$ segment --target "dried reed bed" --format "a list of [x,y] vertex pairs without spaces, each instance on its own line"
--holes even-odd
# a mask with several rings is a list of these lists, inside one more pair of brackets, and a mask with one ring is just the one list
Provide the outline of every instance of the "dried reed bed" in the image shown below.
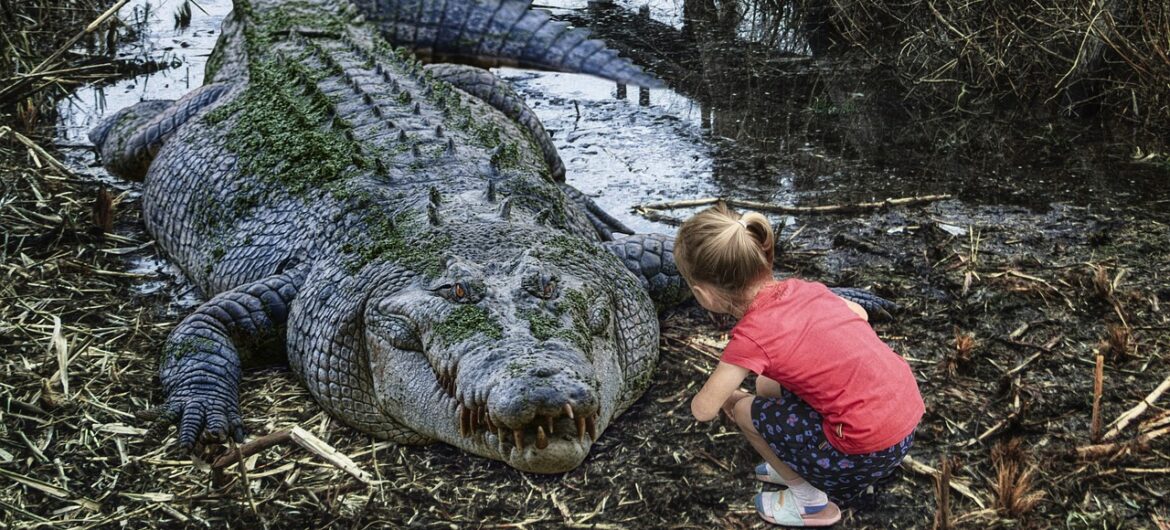
[[823,22],[834,39],[879,62],[893,66],[912,97],[930,99],[936,109],[970,115],[981,114],[998,109],[1040,109],[1050,113],[1091,114],[1099,110],[1107,116],[1123,118],[1154,131],[1164,131],[1170,108],[1167,86],[1170,81],[1170,4],[1160,0],[1123,0],[1055,2],[1018,2],[1011,0],[917,0],[905,2],[887,2],[876,0],[801,0],[802,9],[792,11],[807,23]]

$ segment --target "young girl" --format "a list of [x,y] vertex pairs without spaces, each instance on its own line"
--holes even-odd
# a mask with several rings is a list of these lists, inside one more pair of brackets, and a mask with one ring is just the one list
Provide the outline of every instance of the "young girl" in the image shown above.
[[[909,365],[879,339],[868,323],[865,309],[837,296],[821,284],[792,279],[778,281],[772,277],[774,237],[769,222],[757,212],[739,216],[721,204],[695,215],[680,227],[673,251],[677,265],[702,307],[740,318],[717,366],[692,402],[692,413],[698,421],[713,421],[721,410],[733,419],[765,462],[756,468],[756,479],[788,486],[784,491],[758,493],[754,502],[761,517],[770,522],[790,526],[829,526],[842,517],[836,502],[848,502],[897,468],[912,444],[913,433],[925,409]],[[756,396],[738,390],[750,371],[756,373]]]

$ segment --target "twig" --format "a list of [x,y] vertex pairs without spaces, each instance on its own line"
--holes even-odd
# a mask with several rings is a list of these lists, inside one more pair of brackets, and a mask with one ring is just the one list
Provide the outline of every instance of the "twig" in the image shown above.
[[1097,458],[1114,455],[1125,450],[1140,448],[1157,438],[1170,432],[1170,427],[1165,427],[1160,429],[1148,432],[1128,441],[1089,445],[1076,448],[1077,455],[1083,459]]
[[58,161],[50,154],[32,140],[7,126],[0,127],[0,140],[9,135],[16,141],[24,145],[33,156],[35,162],[39,166],[42,159],[52,168],[63,176],[69,176],[70,172],[68,168]]
[[306,449],[316,454],[330,463],[353,476],[366,485],[372,485],[373,482],[368,473],[359,468],[350,458],[316,436],[296,425],[289,433],[292,440]]
[[724,199],[715,197],[641,205],[634,206],[633,210],[645,215],[644,210],[665,210],[708,205],[717,203],[721,200],[729,206],[767,212],[787,214],[815,214],[848,213],[879,209],[888,207],[914,205],[950,199],[952,195],[947,194],[908,197],[888,199],[882,201],[832,205],[812,206],[792,206],[737,199]]
[[1103,389],[1104,355],[1098,351],[1096,358],[1096,363],[1094,373],[1094,385],[1091,418],[1090,439],[1095,442],[1100,440],[1101,423],[1100,410],[1100,405]]
[[253,440],[238,447],[237,451],[227,453],[218,458],[212,465],[213,468],[218,469],[226,468],[240,459],[245,458],[269,448],[290,441],[290,430],[281,430]]
[[237,469],[240,474],[243,488],[245,492],[250,508],[254,515],[259,515],[251,490],[247,473],[245,459],[234,439],[229,438],[232,451],[237,457]]
[[1170,376],[1167,376],[1157,388],[1156,388],[1139,403],[1124,413],[1110,424],[1114,426],[1101,438],[1104,440],[1109,440],[1113,438],[1131,422],[1147,410],[1148,407],[1158,400],[1165,391],[1170,388]]
[[[938,479],[941,477],[941,472],[930,466],[917,461],[910,456],[906,456],[902,461],[903,467],[912,472]],[[985,501],[971,490],[971,488],[966,484],[957,480],[952,477],[949,482],[951,488],[974,502],[982,509],[986,508]]]

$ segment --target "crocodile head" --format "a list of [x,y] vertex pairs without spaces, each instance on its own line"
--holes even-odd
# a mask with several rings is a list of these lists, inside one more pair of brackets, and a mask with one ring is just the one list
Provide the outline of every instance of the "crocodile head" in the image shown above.
[[652,302],[621,262],[590,241],[547,230],[526,231],[503,224],[492,226],[465,225],[449,246],[469,250],[443,259],[440,273],[366,303],[366,341],[374,382],[384,413],[425,439],[437,439],[480,455],[501,460],[525,472],[560,473],[578,466],[609,421],[643,390],[657,355],[658,329]]

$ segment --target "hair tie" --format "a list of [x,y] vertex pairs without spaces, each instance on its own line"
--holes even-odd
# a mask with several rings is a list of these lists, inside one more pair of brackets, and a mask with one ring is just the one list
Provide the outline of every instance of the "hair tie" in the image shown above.
[[747,222],[742,219],[740,219],[736,222],[746,229],[747,227]]

